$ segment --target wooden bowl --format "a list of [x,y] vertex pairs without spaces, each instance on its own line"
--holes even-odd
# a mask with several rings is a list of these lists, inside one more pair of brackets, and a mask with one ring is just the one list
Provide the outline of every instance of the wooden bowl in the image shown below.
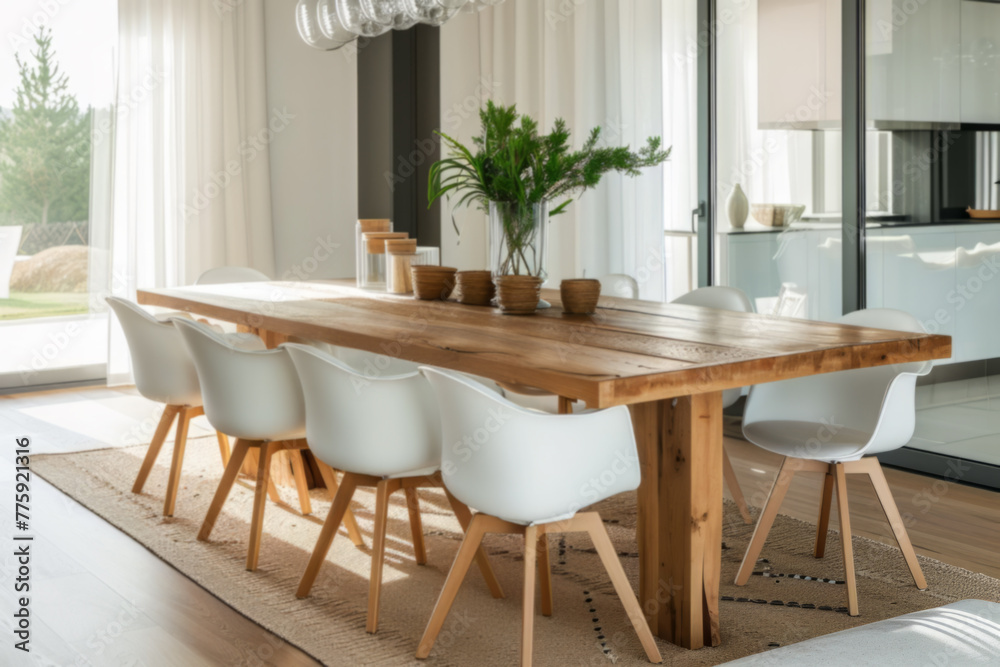
[[570,314],[590,314],[595,313],[601,291],[601,283],[595,279],[569,279],[561,281],[560,292],[564,312]]
[[761,224],[773,227],[782,227],[795,223],[800,219],[804,212],[806,207],[804,205],[782,204],[755,204],[751,206],[751,213],[755,220]]
[[1000,219],[1000,210],[980,210],[969,207],[967,210],[969,217],[973,219]]
[[455,276],[457,268],[421,265],[411,267],[411,272],[414,294],[417,299],[426,300],[443,300],[449,297],[455,286]]
[[497,277],[495,281],[497,289],[497,298],[498,304],[503,314],[518,315],[534,314],[539,303],[542,278],[531,276],[510,275]]
[[458,301],[463,304],[485,306],[490,305],[496,293],[496,289],[492,279],[491,271],[461,271],[456,274],[456,286],[458,290]]

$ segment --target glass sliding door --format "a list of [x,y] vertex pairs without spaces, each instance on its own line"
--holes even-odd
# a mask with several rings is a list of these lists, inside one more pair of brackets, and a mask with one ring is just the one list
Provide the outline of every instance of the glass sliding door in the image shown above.
[[[928,330],[953,336],[953,357],[942,363],[918,387],[917,433],[908,446],[888,457],[889,462],[960,480],[1000,487],[1000,339],[996,334],[1000,317],[1000,207],[996,182],[1000,179],[1000,106],[996,93],[1000,84],[1000,62],[992,49],[1000,27],[1000,3],[936,0],[914,3],[897,0],[868,0],[866,74],[867,171],[879,173],[878,179],[869,177],[869,197],[877,199],[886,217],[868,219],[866,233],[867,302],[870,307],[900,308],[917,316]],[[972,219],[967,210],[981,211],[985,219]]]
[[102,223],[92,213],[100,204],[109,179],[110,113],[113,101],[113,52],[117,38],[117,6],[113,0],[98,0],[86,3],[39,3],[33,0],[6,1],[0,27],[10,48],[0,58],[0,390],[105,377],[108,326],[95,266],[101,263],[102,251],[92,243]]
[[715,116],[717,132],[715,202],[715,283],[744,289],[760,313],[829,320],[842,315],[841,134],[841,0],[716,0],[716,28]]

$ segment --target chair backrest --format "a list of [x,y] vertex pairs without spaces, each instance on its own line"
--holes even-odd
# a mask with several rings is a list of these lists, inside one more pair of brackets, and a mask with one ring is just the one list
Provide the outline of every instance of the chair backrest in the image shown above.
[[112,309],[122,327],[128,346],[137,389],[145,398],[168,404],[198,406],[202,401],[198,376],[194,365],[175,326],[170,322],[160,322],[135,303],[118,297],[108,297],[106,301]]
[[[671,303],[686,305],[692,305],[730,311],[750,313],[754,312],[752,304],[746,294],[738,288],[723,286],[708,286],[695,289],[675,299]],[[743,392],[743,388],[734,388],[723,391],[723,407],[729,407],[738,401]]]
[[375,476],[395,476],[407,473],[430,474],[440,466],[440,420],[436,403],[426,379],[416,370],[397,375],[385,373],[369,375],[356,370],[341,360],[310,345],[289,343],[284,345],[297,371],[305,402],[307,439],[311,450],[318,458],[336,469]]
[[627,274],[608,274],[598,279],[601,285],[601,294],[607,296],[616,296],[622,298],[638,299],[639,295],[639,287],[637,281]]
[[754,312],[753,306],[746,294],[738,288],[725,286],[709,286],[695,289],[673,300],[673,304],[692,305],[730,311],[750,313]]
[[628,409],[622,406],[605,410],[569,415],[546,414],[522,408],[480,384],[457,373],[424,366],[422,371],[433,387],[441,410],[443,447],[441,467],[444,483],[452,494],[471,507],[506,520],[522,524],[547,522],[571,517],[578,509],[619,493],[637,488],[640,477],[636,446]]
[[[912,437],[915,425],[915,395],[916,377],[930,373],[931,365],[929,361],[858,369],[810,376],[789,380],[757,385],[750,390],[743,422],[745,426],[762,421],[795,421],[828,424],[831,431],[845,427],[871,436],[868,442],[854,457],[888,451],[905,445]],[[873,328],[922,333],[924,329],[919,320],[906,312],[888,309],[868,309],[851,313],[840,319],[841,323]]]
[[247,267],[228,266],[224,266],[207,270],[200,275],[194,284],[199,285],[207,285],[246,282],[252,282],[269,281],[272,279],[268,275],[258,270]]
[[235,343],[233,338],[218,333],[202,323],[175,317],[172,322],[177,327],[194,362],[201,385],[206,417],[215,429],[228,435],[249,440],[273,441],[304,438],[305,417],[302,393],[296,371],[285,349],[264,350],[262,342],[254,350]]

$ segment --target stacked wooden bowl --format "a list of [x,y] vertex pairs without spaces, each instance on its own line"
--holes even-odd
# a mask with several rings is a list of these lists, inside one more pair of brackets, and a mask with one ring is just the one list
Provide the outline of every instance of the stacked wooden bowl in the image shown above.
[[564,313],[573,314],[590,314],[595,313],[601,291],[601,283],[595,279],[569,279],[561,281],[560,290]]
[[416,298],[423,300],[443,300],[449,297],[455,286],[455,275],[458,269],[431,265],[411,266],[413,289]]
[[518,315],[534,314],[539,302],[542,279],[537,277],[517,275],[509,275],[496,277],[497,297],[498,304],[503,314]]
[[479,270],[477,271],[461,271],[456,274],[456,284],[458,292],[457,298],[460,303],[468,305],[490,306],[496,292],[491,271]]

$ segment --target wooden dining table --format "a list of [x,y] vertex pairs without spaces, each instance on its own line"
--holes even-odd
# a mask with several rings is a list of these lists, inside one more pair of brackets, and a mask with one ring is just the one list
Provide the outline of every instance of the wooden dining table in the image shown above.
[[631,410],[642,478],[637,497],[637,539],[640,568],[638,598],[655,635],[689,649],[719,644],[725,635],[718,619],[723,517],[723,434],[722,393],[726,389],[834,371],[946,358],[952,353],[949,336],[894,331],[604,296],[593,315],[567,315],[562,310],[558,290],[542,291],[552,307],[530,316],[505,316],[494,308],[461,305],[453,301],[429,301],[359,289],[351,279],[330,281],[241,283],[138,291],[138,302],[232,322],[259,334],[270,347],[297,336],[488,377],[502,384],[531,386],[597,409],[626,404]]

